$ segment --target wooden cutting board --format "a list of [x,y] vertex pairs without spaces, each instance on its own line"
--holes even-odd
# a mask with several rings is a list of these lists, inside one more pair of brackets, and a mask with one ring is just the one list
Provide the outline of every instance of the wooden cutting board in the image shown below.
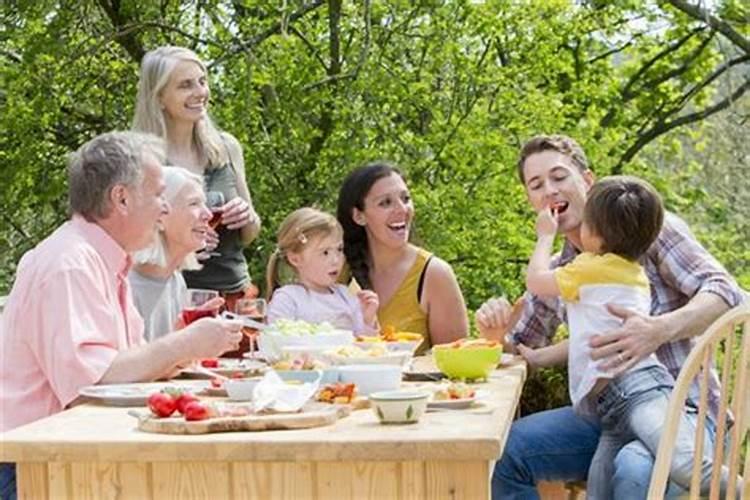
[[297,413],[283,413],[252,415],[240,417],[219,417],[198,421],[187,421],[182,417],[156,418],[149,412],[130,412],[138,418],[138,429],[146,432],[170,434],[199,434],[242,431],[255,431],[297,429],[302,429],[330,425],[349,414],[352,409],[347,405],[334,405],[322,403],[310,403]]

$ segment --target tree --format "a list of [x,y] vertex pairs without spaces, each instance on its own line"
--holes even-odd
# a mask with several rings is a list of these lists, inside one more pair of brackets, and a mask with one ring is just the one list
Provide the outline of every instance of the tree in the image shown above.
[[[3,255],[0,288],[7,291],[19,256],[66,218],[64,156],[93,135],[114,128],[130,127],[139,59],[146,50],[164,43],[187,45],[200,53],[211,66],[213,113],[219,124],[237,136],[245,148],[250,186],[266,230],[248,252],[252,275],[260,280],[278,222],[293,208],[314,203],[332,209],[342,175],[354,166],[380,156],[402,164],[415,196],[419,231],[426,246],[454,265],[470,306],[475,307],[491,293],[518,294],[533,235],[527,206],[515,176],[515,158],[520,143],[537,132],[564,132],[580,139],[599,175],[627,170],[648,171],[636,155],[644,146],[676,129],[745,102],[748,82],[747,9],[741,1],[727,0],[709,14],[679,0],[664,3],[571,1],[497,2],[438,1],[415,4],[406,0],[345,2],[339,0],[221,1],[66,0],[4,3],[1,48],[3,82],[1,202]],[[738,81],[731,94],[717,97],[716,89],[731,74]]]

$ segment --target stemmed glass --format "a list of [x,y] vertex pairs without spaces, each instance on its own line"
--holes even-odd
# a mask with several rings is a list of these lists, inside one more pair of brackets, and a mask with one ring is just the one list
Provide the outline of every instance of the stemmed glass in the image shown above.
[[[212,216],[208,223],[208,224],[214,231],[220,225],[223,213],[223,207],[225,203],[225,199],[224,194],[220,191],[208,191],[206,194],[206,205],[212,211]],[[212,251],[207,254],[210,256],[221,256],[220,252]]]
[[[265,300],[261,298],[249,299],[246,298],[237,300],[235,306],[235,313],[255,320],[265,324],[267,304]],[[249,352],[248,357],[255,357],[255,343],[259,333],[257,329],[247,326],[243,326],[242,330],[249,340]]]
[[185,305],[182,311],[182,320],[186,326],[203,317],[215,317],[218,313],[218,307],[214,308],[210,308],[206,307],[206,303],[220,296],[218,291],[201,289],[188,289],[185,298]]

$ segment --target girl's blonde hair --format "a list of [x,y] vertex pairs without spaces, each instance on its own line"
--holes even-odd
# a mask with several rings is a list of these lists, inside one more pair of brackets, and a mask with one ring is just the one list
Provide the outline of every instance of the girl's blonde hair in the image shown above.
[[[195,183],[199,189],[203,191],[203,182],[201,177],[181,167],[169,166],[162,168],[165,186],[163,197],[170,206],[170,211],[184,187],[191,183]],[[168,246],[164,231],[160,229],[153,243],[148,247],[133,254],[133,261],[137,264],[152,264],[163,267],[167,265],[167,250]],[[198,270],[203,267],[196,258],[195,252],[190,252],[179,266],[178,270]]]
[[[168,83],[172,73],[179,62],[185,61],[197,63],[206,74],[207,68],[194,52],[186,48],[174,46],[163,46],[146,53],[141,62],[140,73],[134,117],[132,126],[134,130],[151,133],[165,139],[167,135],[166,121],[160,101],[160,94]],[[210,117],[206,114],[203,119],[197,122],[193,129],[193,141],[201,155],[208,159],[208,168],[215,168],[225,164],[230,160],[219,131],[213,123]]]
[[296,210],[286,217],[277,231],[277,247],[269,259],[267,267],[267,287],[266,296],[269,301],[274,291],[282,285],[281,275],[282,267],[286,267],[296,275],[296,271],[287,258],[288,252],[297,253],[302,252],[312,238],[325,237],[331,235],[343,236],[343,230],[337,219],[332,215],[311,207],[305,207]]

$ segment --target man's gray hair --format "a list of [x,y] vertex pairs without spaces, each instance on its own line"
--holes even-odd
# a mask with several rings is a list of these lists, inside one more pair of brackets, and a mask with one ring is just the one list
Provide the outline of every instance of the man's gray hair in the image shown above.
[[143,178],[143,168],[146,157],[151,156],[163,164],[166,156],[166,147],[163,140],[151,134],[128,131],[113,131],[95,137],[83,145],[70,156],[68,167],[69,193],[69,204],[71,212],[79,214],[88,219],[104,218],[109,215],[111,208],[109,197],[111,189],[117,185],[139,186]]

